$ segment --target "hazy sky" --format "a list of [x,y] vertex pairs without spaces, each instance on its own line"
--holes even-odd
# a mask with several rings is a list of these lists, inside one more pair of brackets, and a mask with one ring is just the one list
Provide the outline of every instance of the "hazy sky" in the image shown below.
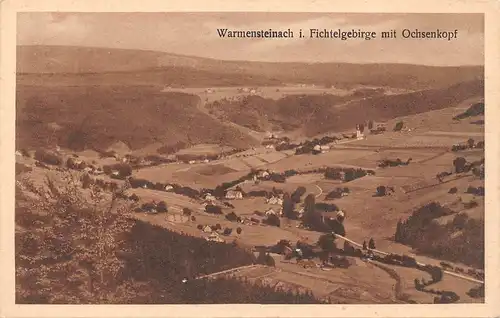
[[[437,65],[484,65],[484,35],[483,16],[479,14],[384,14],[296,13],[19,13],[18,18],[18,44],[24,45],[31,44],[87,46],[151,50],[229,60],[282,61],[373,63],[377,62]],[[299,28],[306,30],[312,28],[342,30],[360,29],[377,32],[394,29],[398,30],[399,39],[383,40],[341,40],[297,38]],[[244,30],[265,29],[292,29],[296,35],[294,39],[224,39],[217,36],[217,28]],[[458,28],[458,39],[450,41],[440,39],[418,40],[401,38],[400,31],[405,28],[433,31],[437,29],[453,31]]]

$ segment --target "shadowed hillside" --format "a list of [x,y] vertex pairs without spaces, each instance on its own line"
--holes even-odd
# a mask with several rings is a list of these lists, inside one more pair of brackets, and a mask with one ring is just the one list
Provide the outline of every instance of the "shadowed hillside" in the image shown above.
[[292,95],[276,100],[254,96],[250,96],[234,101],[225,100],[211,103],[208,107],[215,116],[227,118],[236,123],[260,131],[264,131],[271,128],[289,130],[303,128],[308,136],[312,136],[330,131],[341,130],[354,127],[357,123],[369,120],[382,121],[397,117],[410,115],[453,106],[471,97],[484,95],[484,81],[472,81],[462,83],[443,89],[436,89],[397,95],[379,96],[363,99],[359,99],[348,102],[353,96],[315,95]]
[[[387,86],[400,88],[423,89],[449,86],[459,82],[482,78],[484,68],[479,66],[463,67],[436,67],[398,64],[370,64],[324,63],[280,63],[237,61],[225,61],[158,52],[101,48],[91,48],[56,46],[19,46],[17,54],[17,67],[20,83],[42,85],[53,83],[79,85],[97,84],[101,85],[120,82],[128,85],[137,84],[162,85],[218,86],[237,85],[277,85],[281,83],[300,83],[341,86],[364,85]],[[75,74],[86,75],[74,78]],[[112,74],[117,72],[122,74]]]
[[196,105],[199,101],[199,97],[182,93],[162,93],[155,89],[144,87],[42,87],[17,85],[16,139],[17,147],[34,147],[58,144],[75,150],[90,149],[103,149],[117,141],[123,141],[134,150],[156,142],[166,145],[174,144],[180,141],[194,143],[221,143],[236,147],[243,147],[252,144],[254,140],[235,129],[225,126],[209,116],[198,111]]

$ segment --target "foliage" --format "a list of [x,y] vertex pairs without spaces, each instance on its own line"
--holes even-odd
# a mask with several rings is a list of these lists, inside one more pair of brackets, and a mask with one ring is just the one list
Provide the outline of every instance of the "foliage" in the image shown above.
[[453,164],[456,173],[461,173],[465,171],[465,167],[467,162],[465,158],[461,157],[458,157],[454,159]]
[[393,131],[401,131],[404,125],[403,121],[400,121],[396,123],[393,129]]
[[335,239],[334,235],[330,234],[324,234],[320,236],[318,240],[318,246],[324,251],[330,252],[336,249]]
[[[46,179],[46,190],[39,188],[35,190],[39,199],[26,207],[16,209],[16,224],[28,230],[16,232],[16,297],[20,303],[38,302],[49,303],[113,303],[118,294],[112,294],[112,290],[122,290],[124,282],[121,273],[125,264],[115,254],[125,246],[123,234],[130,231],[132,224],[128,212],[128,207],[118,202],[114,193],[111,198],[106,199],[106,195],[97,186],[90,187],[88,195],[90,199],[85,198],[80,192],[78,182],[75,177],[68,175],[62,181],[66,186],[60,187],[51,179]],[[32,224],[28,221],[34,217],[39,221]]]
[[466,111],[452,118],[455,120],[459,120],[475,116],[484,115],[484,103],[478,103],[471,105]]
[[[283,215],[287,218],[291,219],[295,219],[296,218],[296,214],[294,210],[294,202],[292,198],[288,192],[285,192],[283,196],[283,200],[282,207]],[[299,199],[300,201],[300,196]]]
[[53,165],[61,165],[63,161],[61,157],[57,154],[47,150],[39,149],[35,151],[34,158],[35,159],[46,164]]
[[412,214],[406,221],[399,221],[396,227],[395,241],[412,246],[418,251],[436,257],[453,261],[458,261],[481,268],[484,268],[484,221],[470,218],[467,214],[463,213],[458,214],[450,221],[443,225],[436,222],[435,219],[454,213],[450,209],[443,207],[436,203],[431,203],[415,211]]
[[274,214],[269,214],[266,219],[263,220],[263,223],[269,225],[273,226],[280,227],[280,221],[279,217]]

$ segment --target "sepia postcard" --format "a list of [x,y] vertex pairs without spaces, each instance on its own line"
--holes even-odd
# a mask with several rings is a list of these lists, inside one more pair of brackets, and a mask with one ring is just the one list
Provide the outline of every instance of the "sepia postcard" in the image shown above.
[[112,1],[1,1],[1,251],[1,317],[499,317],[499,192],[498,173],[499,113],[499,3],[494,1],[392,2],[289,1],[212,2]]

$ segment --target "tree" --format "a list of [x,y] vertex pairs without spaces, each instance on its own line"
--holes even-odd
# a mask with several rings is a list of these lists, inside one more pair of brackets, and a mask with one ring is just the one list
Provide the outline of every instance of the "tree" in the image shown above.
[[237,234],[241,234],[242,232],[242,228],[240,227],[239,226],[236,230]]
[[378,186],[376,189],[376,196],[381,197],[381,196],[385,196],[387,191],[386,192],[386,187],[384,186]]
[[363,241],[362,249],[365,250],[367,250],[367,245],[366,241]]
[[[25,233],[16,233],[16,240],[19,244],[16,248],[16,293],[21,302],[37,299],[47,303],[112,303],[117,290],[122,290],[125,283],[119,279],[119,274],[126,265],[116,252],[120,250],[126,252],[125,246],[126,234],[130,232],[133,222],[130,216],[130,207],[126,201],[118,200],[116,194],[103,193],[95,184],[90,187],[90,198],[86,197],[80,189],[79,181],[70,174],[65,174],[62,179],[64,186],[59,186],[53,179],[47,179],[46,183],[50,199],[45,200],[45,190],[32,188],[42,200],[30,201],[30,206],[20,215],[16,215],[16,222],[20,222],[23,216],[42,213],[48,217],[40,221],[45,225],[35,227]],[[121,187],[120,192],[125,190]]]
[[324,234],[320,236],[317,243],[318,245],[323,251],[327,252],[331,252],[336,249],[335,239],[334,235],[330,234]]
[[372,239],[374,238],[370,238],[369,243],[369,248],[372,249],[376,249],[374,240]]
[[461,157],[458,157],[454,159],[453,163],[455,170],[456,173],[460,173],[464,171],[465,170],[465,166],[467,162],[465,158]]
[[287,191],[283,196],[282,210],[285,217],[290,219],[294,218],[294,203],[289,193]]
[[400,121],[396,123],[393,129],[393,131],[401,131],[404,125],[403,121]]
[[279,217],[274,214],[269,214],[265,220],[262,222],[268,225],[280,227],[280,221]]
[[193,211],[189,208],[185,207],[184,209],[183,207],[183,215],[187,216],[191,216],[192,212]]
[[161,201],[157,204],[156,208],[158,213],[159,212],[167,212],[168,210],[167,206],[165,201]]
[[322,226],[321,225],[322,221],[321,220],[321,215],[317,210],[316,212],[315,196],[312,194],[310,194],[305,198],[304,203],[304,212],[302,221],[304,225],[305,225],[313,229],[317,229]]
[[474,148],[475,141],[473,140],[475,139],[470,138],[467,140],[467,144],[469,148]]
[[369,130],[373,129],[374,124],[372,120],[369,120],[368,123],[368,128]]
[[299,186],[293,193],[291,196],[292,202],[295,203],[299,203],[302,195],[305,194],[306,190],[306,188],[302,186]]
[[403,224],[401,220],[402,219],[398,220],[396,228],[395,237],[394,235],[395,242],[402,243],[403,241]]

